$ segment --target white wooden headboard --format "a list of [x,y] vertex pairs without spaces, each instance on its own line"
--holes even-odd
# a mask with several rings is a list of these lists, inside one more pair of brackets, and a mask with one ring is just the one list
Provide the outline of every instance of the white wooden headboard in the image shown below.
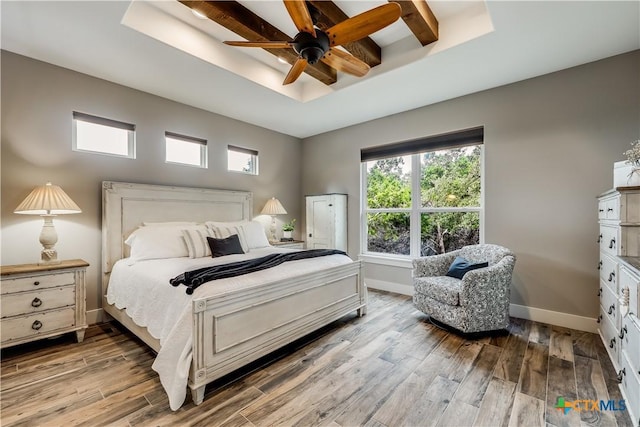
[[103,292],[106,288],[109,274],[114,263],[128,255],[128,248],[123,242],[133,231],[144,222],[183,221],[193,221],[197,222],[251,220],[253,212],[252,192],[168,186],[103,181],[102,186],[102,260]]

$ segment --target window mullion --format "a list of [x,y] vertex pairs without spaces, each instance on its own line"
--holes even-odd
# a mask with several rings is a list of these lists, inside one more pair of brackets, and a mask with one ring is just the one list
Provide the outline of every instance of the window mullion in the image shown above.
[[421,236],[421,222],[420,218],[421,196],[420,175],[421,177],[420,158],[420,154],[413,154],[411,158],[411,199],[412,207],[410,217],[410,253],[411,257],[415,258],[420,256]]

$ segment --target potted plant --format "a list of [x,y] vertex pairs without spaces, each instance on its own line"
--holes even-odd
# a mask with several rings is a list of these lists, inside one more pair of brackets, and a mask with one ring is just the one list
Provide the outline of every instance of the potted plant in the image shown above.
[[295,227],[295,225],[296,219],[292,219],[291,221],[287,222],[282,225],[283,235],[283,240],[292,240],[292,234]]

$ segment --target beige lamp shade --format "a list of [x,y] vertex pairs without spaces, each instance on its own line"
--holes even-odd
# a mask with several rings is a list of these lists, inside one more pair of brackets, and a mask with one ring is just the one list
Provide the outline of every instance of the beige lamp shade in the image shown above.
[[287,214],[287,212],[279,201],[279,200],[274,197],[272,197],[265,205],[260,214],[267,215],[282,215]]
[[81,209],[73,201],[59,186],[47,182],[45,185],[37,187],[32,191],[13,212],[19,214],[44,215],[54,215],[80,213]]

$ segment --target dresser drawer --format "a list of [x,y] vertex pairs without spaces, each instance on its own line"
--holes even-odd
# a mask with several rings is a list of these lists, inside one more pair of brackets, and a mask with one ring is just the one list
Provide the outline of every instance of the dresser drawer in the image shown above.
[[601,281],[600,303],[603,316],[609,319],[611,323],[615,326],[619,325],[618,318],[619,320],[618,300],[615,294]]
[[618,286],[616,285],[618,280],[619,274],[618,262],[613,258],[603,253],[602,252],[600,256],[601,260],[600,271],[600,276],[603,282],[615,293],[617,293]]
[[631,366],[640,376],[640,323],[637,323],[632,320],[632,316],[627,316],[622,319],[622,325],[621,334],[623,337],[621,344],[622,352],[626,354],[631,364]]
[[72,307],[63,309],[37,313],[24,316],[2,319],[1,324],[1,335],[3,343],[9,341],[43,334],[64,328],[69,328],[74,326],[75,318],[75,309]]
[[616,198],[607,199],[604,206],[605,212],[605,218],[611,220],[616,220],[620,218],[620,211],[619,207],[620,203],[620,197],[614,197]]
[[67,286],[65,287],[44,289],[39,291],[29,292],[22,292],[4,295],[1,300],[2,318],[19,315],[38,312],[62,307],[75,305],[75,286]]
[[637,371],[632,368],[627,357],[621,357],[621,369],[623,370],[623,374],[621,378],[621,385],[624,395],[627,408],[632,416],[636,421],[634,422],[640,422],[640,376]]
[[48,288],[60,287],[66,285],[73,285],[75,282],[75,277],[74,273],[68,272],[55,274],[48,273],[48,274],[37,275],[33,274],[28,277],[23,277],[2,279],[1,288],[2,295],[18,292],[36,290]]
[[601,318],[599,328],[604,344],[616,369],[618,369],[619,363],[619,344],[620,340],[614,324],[609,319],[608,315],[603,311],[603,307],[600,307],[601,313]]
[[613,257],[619,254],[618,247],[619,249],[620,240],[618,230],[618,228],[604,225],[600,225],[600,230],[599,240],[600,246],[600,251],[608,255]]

